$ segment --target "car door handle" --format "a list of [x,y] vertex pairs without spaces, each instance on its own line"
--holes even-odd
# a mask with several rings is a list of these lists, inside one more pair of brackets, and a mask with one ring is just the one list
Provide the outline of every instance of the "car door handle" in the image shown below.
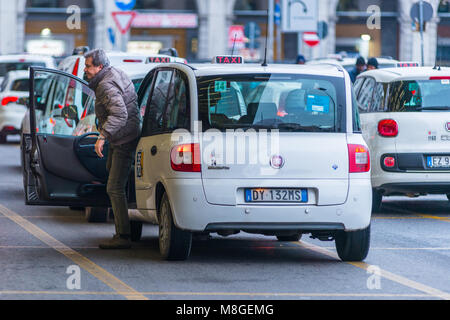
[[155,156],[157,153],[157,148],[158,147],[154,146],[151,148],[151,152],[152,156]]

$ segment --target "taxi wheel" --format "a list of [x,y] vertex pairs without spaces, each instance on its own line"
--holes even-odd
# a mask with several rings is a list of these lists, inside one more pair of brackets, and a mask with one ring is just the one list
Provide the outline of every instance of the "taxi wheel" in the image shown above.
[[284,236],[276,236],[278,240],[278,241],[282,241],[295,242],[300,240],[302,236],[302,234],[294,234],[296,235]]
[[382,199],[382,194],[378,191],[376,189],[372,189],[372,212],[379,212],[381,211]]
[[192,233],[178,229],[173,222],[172,210],[171,209],[169,199],[165,192],[162,197],[159,209],[159,246],[162,257],[167,260],[186,260],[190,253],[192,241]]
[[131,220],[130,222],[131,236],[131,241],[136,242],[140,241],[141,240],[143,225],[143,223],[139,221],[135,221]]
[[108,208],[100,207],[87,207],[86,206],[85,211],[86,220],[91,223],[103,223],[107,222],[108,216]]
[[335,241],[337,252],[342,261],[363,261],[367,257],[370,245],[370,225],[365,229],[354,231],[348,231],[350,232],[341,231],[336,234]]

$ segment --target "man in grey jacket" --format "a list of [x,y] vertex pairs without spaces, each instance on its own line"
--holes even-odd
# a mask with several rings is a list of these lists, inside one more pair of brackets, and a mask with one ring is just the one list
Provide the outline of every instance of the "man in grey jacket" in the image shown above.
[[137,97],[133,83],[124,72],[111,66],[108,58],[103,50],[97,49],[85,54],[86,61],[85,72],[90,88],[96,92],[95,112],[98,122],[98,130],[100,134],[95,147],[95,151],[100,158],[104,158],[103,151],[105,141],[109,141],[109,149],[107,161],[107,169],[109,173],[107,188],[107,192],[111,201],[115,221],[116,233],[112,239],[102,243],[98,246],[103,249],[127,249],[131,247],[130,236],[131,232],[129,219],[127,198],[125,190],[133,160],[141,128],[141,118],[137,103]]

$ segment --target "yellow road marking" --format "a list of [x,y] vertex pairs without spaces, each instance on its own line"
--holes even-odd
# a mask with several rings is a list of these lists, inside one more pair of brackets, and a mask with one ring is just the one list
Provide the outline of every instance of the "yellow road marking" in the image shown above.
[[129,286],[122,281],[79,253],[67,246],[19,215],[0,204],[0,213],[17,224],[50,247],[59,252],[68,258],[117,292],[121,292],[124,297],[130,300],[148,300],[145,296]]
[[372,220],[387,219],[397,219],[401,220],[406,219],[425,219],[421,217],[372,217]]
[[[420,283],[395,274],[379,268],[382,277],[400,284],[413,289],[423,292],[431,296],[440,298],[446,300],[450,300],[450,294],[442,291]],[[301,241],[303,242],[291,242],[296,245],[325,255],[336,259],[340,260],[337,254],[326,249],[325,248],[308,243]],[[349,264],[367,271],[372,266],[366,263],[362,262],[345,262]]]
[[426,219],[431,219],[443,221],[450,222],[450,217],[442,217],[426,214],[416,212],[403,209],[395,207],[396,206],[389,206],[388,208],[395,211],[402,213],[414,214],[415,215],[419,218]]
[[[248,296],[252,297],[256,296],[273,297],[373,297],[377,298],[388,297],[405,298],[409,297],[414,298],[425,298],[430,296],[427,294],[396,294],[382,293],[378,294],[368,293],[273,293],[231,292],[142,292],[140,294],[156,296]],[[0,295],[68,295],[122,295],[125,293],[119,292],[105,292],[67,291],[12,291],[7,290],[3,291],[0,291]]]

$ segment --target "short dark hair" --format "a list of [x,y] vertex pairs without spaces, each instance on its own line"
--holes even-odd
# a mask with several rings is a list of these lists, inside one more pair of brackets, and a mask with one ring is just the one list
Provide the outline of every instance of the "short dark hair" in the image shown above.
[[356,61],[356,65],[361,66],[361,65],[365,65],[366,63],[364,58],[360,56],[361,57],[358,57]]
[[377,59],[372,57],[372,58],[369,59],[367,64],[376,67],[374,68],[378,68],[378,63]]
[[110,61],[106,54],[106,52],[102,49],[95,49],[88,52],[84,55],[85,59],[92,58],[94,67],[98,67],[103,64],[103,67],[107,67],[110,65]]

